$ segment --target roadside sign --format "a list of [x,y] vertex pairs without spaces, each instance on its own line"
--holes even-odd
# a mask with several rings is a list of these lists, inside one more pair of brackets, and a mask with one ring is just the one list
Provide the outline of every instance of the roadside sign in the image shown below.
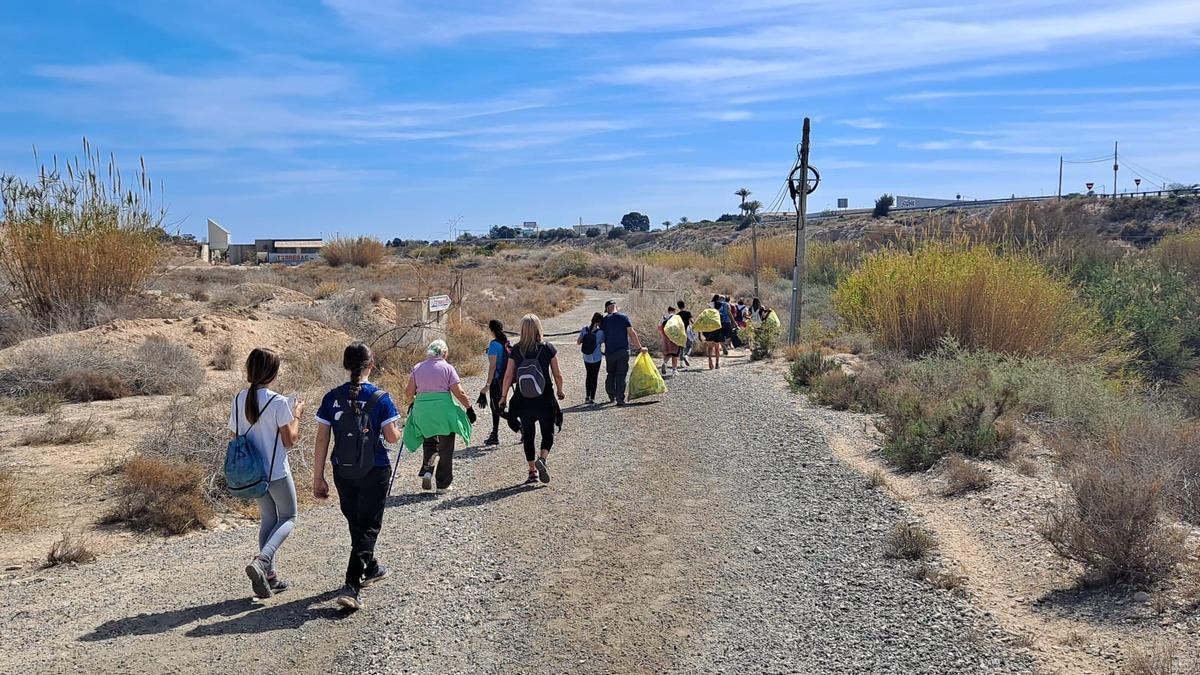
[[428,306],[430,312],[438,312],[447,311],[452,306],[452,301],[449,295],[437,295],[428,298]]
[[1134,182],[1136,187],[1140,187],[1141,181],[1141,179],[1139,178],[1135,178]]
[[1092,190],[1094,186],[1094,183],[1090,182],[1088,182],[1087,184],[1086,182],[1086,187],[1088,190]]

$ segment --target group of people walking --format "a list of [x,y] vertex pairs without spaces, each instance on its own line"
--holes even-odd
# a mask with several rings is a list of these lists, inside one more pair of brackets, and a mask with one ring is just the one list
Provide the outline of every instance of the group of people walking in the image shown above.
[[[546,339],[540,318],[530,313],[521,319],[517,342],[512,345],[501,321],[490,320],[486,379],[475,402],[465,393],[457,370],[447,360],[450,350],[444,340],[433,340],[426,349],[425,358],[413,368],[401,402],[408,410],[405,424],[391,394],[368,381],[377,364],[370,348],[359,341],[345,347],[341,366],[347,371],[347,381],[325,393],[315,416],[317,427],[314,446],[312,492],[318,500],[330,497],[325,464],[330,464],[340,506],[350,534],[350,554],[337,604],[351,611],[362,607],[362,589],[391,575],[390,568],[375,558],[375,547],[395,473],[385,442],[422,450],[422,462],[417,472],[422,489],[442,494],[452,490],[454,449],[458,438],[469,445],[476,416],[475,403],[491,412],[491,431],[483,445],[499,445],[501,421],[520,436],[527,466],[526,484],[550,483],[549,456],[562,421],[563,379],[557,348]],[[275,569],[276,554],[295,526],[298,500],[287,452],[298,444],[306,404],[271,389],[280,372],[281,358],[271,349],[254,348],[244,364],[248,386],[234,396],[228,425],[233,438],[250,442],[263,468],[263,487],[256,498],[261,518],[257,551],[245,569],[255,596],[266,598],[289,588]],[[604,391],[608,402],[624,407],[631,352],[647,351],[628,316],[620,311],[616,300],[609,300],[576,335],[585,370],[585,404],[596,405],[601,365],[605,367]],[[727,298],[714,295],[713,306],[721,316],[721,328],[697,336],[693,328],[695,318],[682,301],[670,307],[663,323],[678,314],[687,330],[688,340],[682,347],[664,337],[663,373],[669,360],[674,371],[681,359],[686,367],[697,340],[703,338],[711,369],[719,367],[720,351],[736,338],[737,322],[769,313],[756,299],[751,307],[731,306]]]

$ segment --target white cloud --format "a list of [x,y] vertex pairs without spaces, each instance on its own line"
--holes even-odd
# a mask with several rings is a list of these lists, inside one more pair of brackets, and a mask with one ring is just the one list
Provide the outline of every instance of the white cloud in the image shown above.
[[837,120],[837,123],[846,126],[859,129],[870,130],[881,129],[887,127],[887,123],[876,118],[868,117],[863,117],[859,118],[853,118]]
[[745,110],[728,110],[730,111],[710,112],[702,113],[700,117],[717,121],[731,122],[747,120],[753,118],[753,113]]
[[871,137],[838,137],[821,141],[821,145],[835,147],[850,147],[873,146],[879,144],[881,138],[876,135]]

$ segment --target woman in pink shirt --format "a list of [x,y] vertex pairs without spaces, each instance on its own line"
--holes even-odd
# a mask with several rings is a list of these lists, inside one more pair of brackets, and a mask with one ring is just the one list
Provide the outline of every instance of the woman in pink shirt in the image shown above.
[[[424,458],[419,474],[422,480],[422,489],[431,490],[435,477],[434,458],[436,454],[436,485],[438,494],[449,490],[453,479],[452,460],[456,435],[462,436],[465,443],[469,443],[475,415],[471,402],[461,386],[458,372],[446,360],[448,348],[444,340],[432,341],[427,350],[427,358],[414,367],[405,392],[405,401],[414,404],[405,427],[404,440],[406,447],[414,451],[417,444],[423,446]],[[454,400],[461,404],[461,408],[455,404]]]

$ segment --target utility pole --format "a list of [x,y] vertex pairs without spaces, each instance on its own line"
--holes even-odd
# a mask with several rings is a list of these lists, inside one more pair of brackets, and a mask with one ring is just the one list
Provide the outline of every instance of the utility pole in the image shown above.
[[1113,199],[1117,197],[1118,188],[1117,177],[1119,165],[1118,164],[1118,142],[1114,141],[1114,157],[1113,161],[1114,181]]
[[1062,155],[1060,155],[1060,160],[1058,178],[1058,191],[1057,193],[1058,199],[1062,199],[1062,192],[1063,170],[1064,161]]
[[796,344],[800,338],[798,330],[803,307],[803,292],[805,268],[805,224],[808,187],[810,136],[810,119],[805,117],[803,123],[802,138],[800,152],[799,177],[797,181],[791,181],[796,208],[795,257],[789,327],[789,343]]

